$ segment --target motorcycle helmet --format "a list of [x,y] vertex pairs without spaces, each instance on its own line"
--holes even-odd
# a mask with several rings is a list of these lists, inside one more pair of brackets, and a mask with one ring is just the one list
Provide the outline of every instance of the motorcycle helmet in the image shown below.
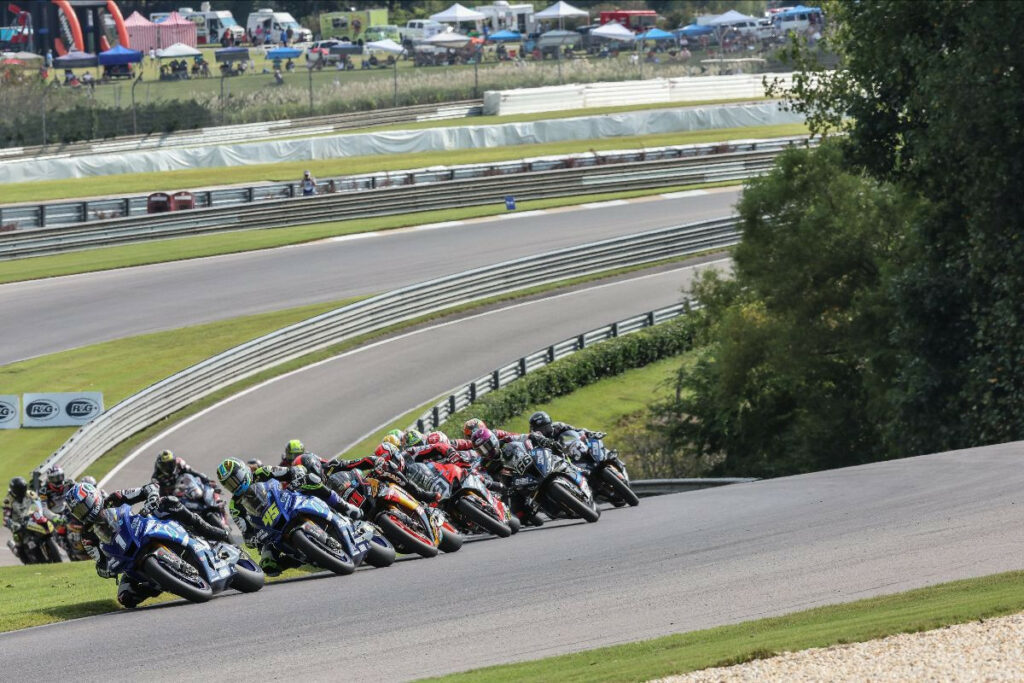
[[400,455],[400,449],[393,443],[385,441],[380,444],[373,454],[376,456],[381,457],[386,459]]
[[318,476],[322,482],[325,479],[322,461],[320,459],[316,454],[306,453],[299,457],[295,464],[304,467],[308,473]]
[[402,445],[406,448],[410,448],[423,445],[424,441],[424,437],[422,433],[415,429],[411,429],[405,433]]
[[65,480],[64,470],[59,465],[55,465],[49,469],[46,476],[47,480],[47,485],[50,490],[58,490],[63,484]]
[[9,486],[9,490],[11,494],[15,499],[19,500],[24,497],[28,489],[27,481],[22,477],[18,476],[11,479]]
[[217,476],[220,483],[223,487],[234,495],[240,495],[249,490],[253,480],[252,470],[245,464],[239,460],[234,458],[229,458],[222,461],[217,470]]
[[92,475],[87,475],[80,478],[79,483],[86,484],[90,484],[98,489],[97,480]]
[[103,496],[93,485],[79,483],[69,489],[64,498],[68,510],[71,515],[83,523],[93,523],[97,521],[103,508]]
[[157,470],[164,474],[169,474],[173,473],[175,457],[171,450],[163,450],[157,457],[156,462]]
[[463,427],[464,436],[470,439],[473,432],[480,428],[486,428],[487,426],[484,421],[477,418],[472,418],[464,422]]
[[487,428],[483,427],[475,430],[470,438],[476,451],[482,456],[486,458],[494,458],[498,453],[500,445],[496,436]]
[[261,460],[254,458],[247,460],[247,465],[253,470],[257,469],[263,466],[263,464]]
[[401,447],[401,440],[394,435],[389,433],[383,437],[381,445],[386,444],[390,444],[400,449]]
[[426,440],[427,445],[435,445],[439,443],[443,443],[448,444],[450,443],[448,436],[443,433],[444,432],[434,431],[427,435]]
[[550,417],[545,411],[537,411],[530,416],[529,421],[529,426],[531,431],[538,432],[545,436],[550,436],[551,432],[552,422]]
[[397,441],[400,446],[401,441],[404,436],[404,432],[399,429],[392,429],[386,432],[386,436],[393,436]]
[[288,442],[284,451],[284,460],[291,462],[295,460],[299,456],[306,452],[304,444],[299,439],[293,439]]

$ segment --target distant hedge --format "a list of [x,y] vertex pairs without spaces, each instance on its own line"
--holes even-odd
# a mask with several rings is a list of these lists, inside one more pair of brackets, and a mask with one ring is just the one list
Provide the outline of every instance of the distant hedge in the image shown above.
[[449,433],[461,433],[462,423],[471,417],[482,419],[489,425],[500,425],[521,414],[531,406],[565,395],[606,377],[613,376],[689,350],[693,347],[693,317],[684,315],[665,323],[630,334],[596,344],[526,375],[503,388],[489,393],[473,404],[454,414],[441,426],[441,431]]

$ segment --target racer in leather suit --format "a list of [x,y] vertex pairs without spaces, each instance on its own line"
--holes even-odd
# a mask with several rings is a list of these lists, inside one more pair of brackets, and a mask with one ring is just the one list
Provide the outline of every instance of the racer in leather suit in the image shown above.
[[218,480],[232,495],[228,508],[233,520],[240,530],[247,545],[258,548],[261,554],[260,565],[264,572],[271,576],[279,575],[282,571],[280,553],[274,548],[261,542],[258,525],[253,523],[252,518],[264,514],[260,503],[253,491],[252,484],[272,480],[276,480],[291,489],[323,500],[330,508],[354,520],[361,519],[362,513],[324,485],[325,477],[320,457],[307,453],[298,458],[298,464],[291,467],[271,466],[260,466],[252,469],[237,459],[226,459],[218,468]]
[[[327,469],[329,476],[337,472],[345,472],[357,469],[373,471],[378,478],[397,484],[418,500],[427,504],[436,504],[440,499],[440,493],[422,488],[404,476],[404,463],[402,453],[388,443],[390,449],[385,456],[372,455],[362,458],[347,460],[334,460],[329,463]],[[385,464],[390,460],[396,463],[396,467],[389,467]]]
[[26,518],[34,509],[42,510],[42,505],[36,492],[29,490],[26,480],[22,477],[13,477],[10,482],[8,491],[2,505],[3,525],[11,530],[13,538],[10,548],[18,558],[24,562],[24,555],[23,540],[20,533]]
[[206,485],[213,486],[213,481],[205,474],[195,470],[187,464],[184,459],[177,457],[169,450],[164,450],[157,457],[151,479],[158,485],[160,495],[168,496],[173,493],[178,478],[184,474],[192,474]]
[[[83,523],[82,541],[86,551],[96,563],[97,574],[102,578],[117,578],[117,573],[109,568],[109,559],[100,549],[100,541],[109,541],[116,531],[110,526],[112,509],[125,504],[131,505],[145,501],[145,505],[140,510],[138,514],[176,521],[190,533],[214,542],[229,542],[229,537],[227,532],[208,523],[201,517],[190,511],[174,496],[161,496],[157,485],[151,483],[143,486],[115,491],[105,496],[91,484],[77,484],[66,493],[65,502],[68,513]],[[121,575],[118,584],[117,600],[124,607],[133,608],[149,597],[154,597],[160,593],[146,585],[135,583],[125,575]]]
[[74,480],[66,477],[63,470],[60,466],[53,466],[47,472],[45,477],[39,486],[38,494],[40,499],[49,511],[58,516],[63,514],[65,506],[64,496],[75,484]]

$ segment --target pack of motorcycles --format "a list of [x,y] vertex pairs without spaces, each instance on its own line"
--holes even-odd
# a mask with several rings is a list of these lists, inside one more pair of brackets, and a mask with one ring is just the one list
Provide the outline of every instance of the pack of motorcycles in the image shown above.
[[[504,487],[497,485],[479,461],[469,466],[430,461],[408,463],[404,472],[384,466],[363,473],[357,470],[329,472],[327,485],[362,512],[362,520],[352,520],[330,509],[322,500],[288,488],[273,480],[252,485],[257,503],[255,546],[272,550],[282,568],[309,565],[341,575],[352,573],[361,563],[384,568],[395,561],[397,553],[434,557],[440,552],[457,552],[468,534],[487,534],[505,538],[518,532],[522,523],[510,510],[509,499],[514,496],[552,519],[582,519],[592,523],[600,520],[600,501],[618,507],[640,503],[629,485],[628,473],[615,452],[606,449],[601,439],[566,431],[560,439],[560,453],[522,443],[503,450],[501,466],[506,475]],[[176,522],[135,512],[128,504],[107,512],[113,534],[101,540],[100,550],[108,557],[108,568],[157,593],[168,592],[199,603],[228,588],[252,593],[264,585],[265,575],[250,555],[231,543],[212,543],[189,533]],[[18,556],[26,563],[62,561],[58,544],[72,561],[91,559],[82,542],[82,527],[71,516],[45,510],[40,504],[30,512],[23,528],[23,551]],[[217,490],[186,473],[177,481],[174,493],[184,505],[214,525],[230,531],[228,515]],[[440,502],[428,507],[402,488],[407,478],[422,489],[441,492]]]

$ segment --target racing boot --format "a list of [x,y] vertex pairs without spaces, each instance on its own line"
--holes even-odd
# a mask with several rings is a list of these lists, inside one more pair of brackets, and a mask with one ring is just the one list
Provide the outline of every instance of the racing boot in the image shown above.
[[268,547],[264,547],[261,551],[261,555],[259,564],[265,575],[273,577],[281,575],[282,570],[275,553]]

